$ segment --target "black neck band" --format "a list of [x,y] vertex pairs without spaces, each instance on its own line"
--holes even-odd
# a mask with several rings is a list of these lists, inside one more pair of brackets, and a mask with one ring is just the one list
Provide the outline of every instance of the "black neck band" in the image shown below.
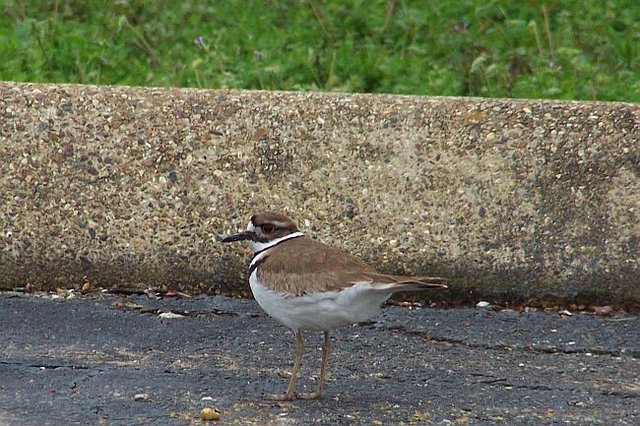
[[252,263],[249,269],[249,275],[251,275],[256,268],[269,256],[265,256],[256,262],[254,264],[253,261],[257,256],[266,251],[272,248],[277,246],[282,243],[304,236],[305,235],[298,235],[293,237],[284,239],[272,245],[254,253],[252,257]]

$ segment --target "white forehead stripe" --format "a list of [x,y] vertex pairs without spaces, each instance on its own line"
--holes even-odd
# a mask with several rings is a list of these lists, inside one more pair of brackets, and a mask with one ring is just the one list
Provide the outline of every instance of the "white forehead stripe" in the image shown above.
[[284,228],[288,226],[289,224],[287,222],[277,221],[272,221],[271,223],[275,225],[276,227],[280,228]]
[[[274,226],[278,228],[284,228],[288,226],[289,225],[287,222],[277,221],[272,221],[268,223],[275,225]],[[247,228],[248,231],[255,231],[255,226],[252,221],[249,221]]]

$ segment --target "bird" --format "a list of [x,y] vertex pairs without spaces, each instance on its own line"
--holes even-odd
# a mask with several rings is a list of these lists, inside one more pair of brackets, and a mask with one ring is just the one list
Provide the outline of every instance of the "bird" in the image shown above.
[[[399,292],[447,288],[445,278],[394,275],[377,272],[357,257],[343,250],[306,236],[298,228],[294,221],[282,212],[266,211],[252,215],[245,230],[221,239],[223,243],[245,241],[254,253],[249,266],[249,284],[255,300],[268,315],[293,331],[296,347],[293,370],[287,387],[284,393],[264,395],[268,400],[289,401],[296,399],[317,399],[322,397],[327,373],[330,348],[330,331],[340,327],[367,321],[379,312],[382,304],[394,293]],[[323,332],[322,359],[319,379],[315,391],[296,393],[295,387],[304,352],[303,331]]]

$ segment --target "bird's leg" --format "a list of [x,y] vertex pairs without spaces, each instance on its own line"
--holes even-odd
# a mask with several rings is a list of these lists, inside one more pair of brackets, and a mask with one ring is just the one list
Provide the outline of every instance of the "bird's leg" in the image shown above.
[[300,398],[305,399],[316,399],[321,398],[327,370],[330,350],[330,342],[329,331],[324,331],[324,338],[322,358],[321,368],[320,375],[317,387],[315,392],[303,393],[296,395]]
[[300,369],[302,361],[304,349],[302,335],[300,330],[295,330],[294,334],[296,341],[296,354],[293,368],[291,377],[285,393],[283,394],[279,394],[267,395],[266,398],[268,399],[280,401],[288,401],[293,400],[295,396],[294,392],[294,388],[296,383],[298,373]]

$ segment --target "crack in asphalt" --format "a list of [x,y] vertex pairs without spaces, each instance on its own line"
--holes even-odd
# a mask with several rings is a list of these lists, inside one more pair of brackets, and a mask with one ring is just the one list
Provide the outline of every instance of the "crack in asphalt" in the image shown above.
[[140,306],[131,307],[126,305],[121,309],[129,311],[137,312],[141,314],[150,314],[158,316],[164,313],[170,313],[180,315],[186,317],[197,317],[202,316],[207,317],[230,316],[239,316],[239,314],[235,312],[222,310],[218,309],[200,310],[166,309],[155,308]]
[[636,398],[640,398],[640,391],[608,391],[605,390],[601,391],[602,396],[603,395],[610,396],[616,396],[624,398],[622,399]]
[[31,368],[46,369],[51,369],[53,370],[58,369],[62,369],[66,368],[74,370],[88,370],[92,368],[82,365],[75,365],[53,364],[39,364],[20,362],[0,361],[0,365],[19,366]]
[[476,349],[497,350],[506,351],[519,350],[527,352],[551,354],[563,354],[570,355],[581,354],[604,355],[614,357],[619,357],[626,356],[635,359],[640,359],[640,351],[623,349],[611,350],[596,348],[574,348],[554,346],[513,345],[503,344],[478,343],[455,338],[445,337],[434,337],[425,331],[396,328],[392,328],[391,331],[401,332],[405,334],[418,336],[428,343],[445,344],[465,346],[469,348]]

